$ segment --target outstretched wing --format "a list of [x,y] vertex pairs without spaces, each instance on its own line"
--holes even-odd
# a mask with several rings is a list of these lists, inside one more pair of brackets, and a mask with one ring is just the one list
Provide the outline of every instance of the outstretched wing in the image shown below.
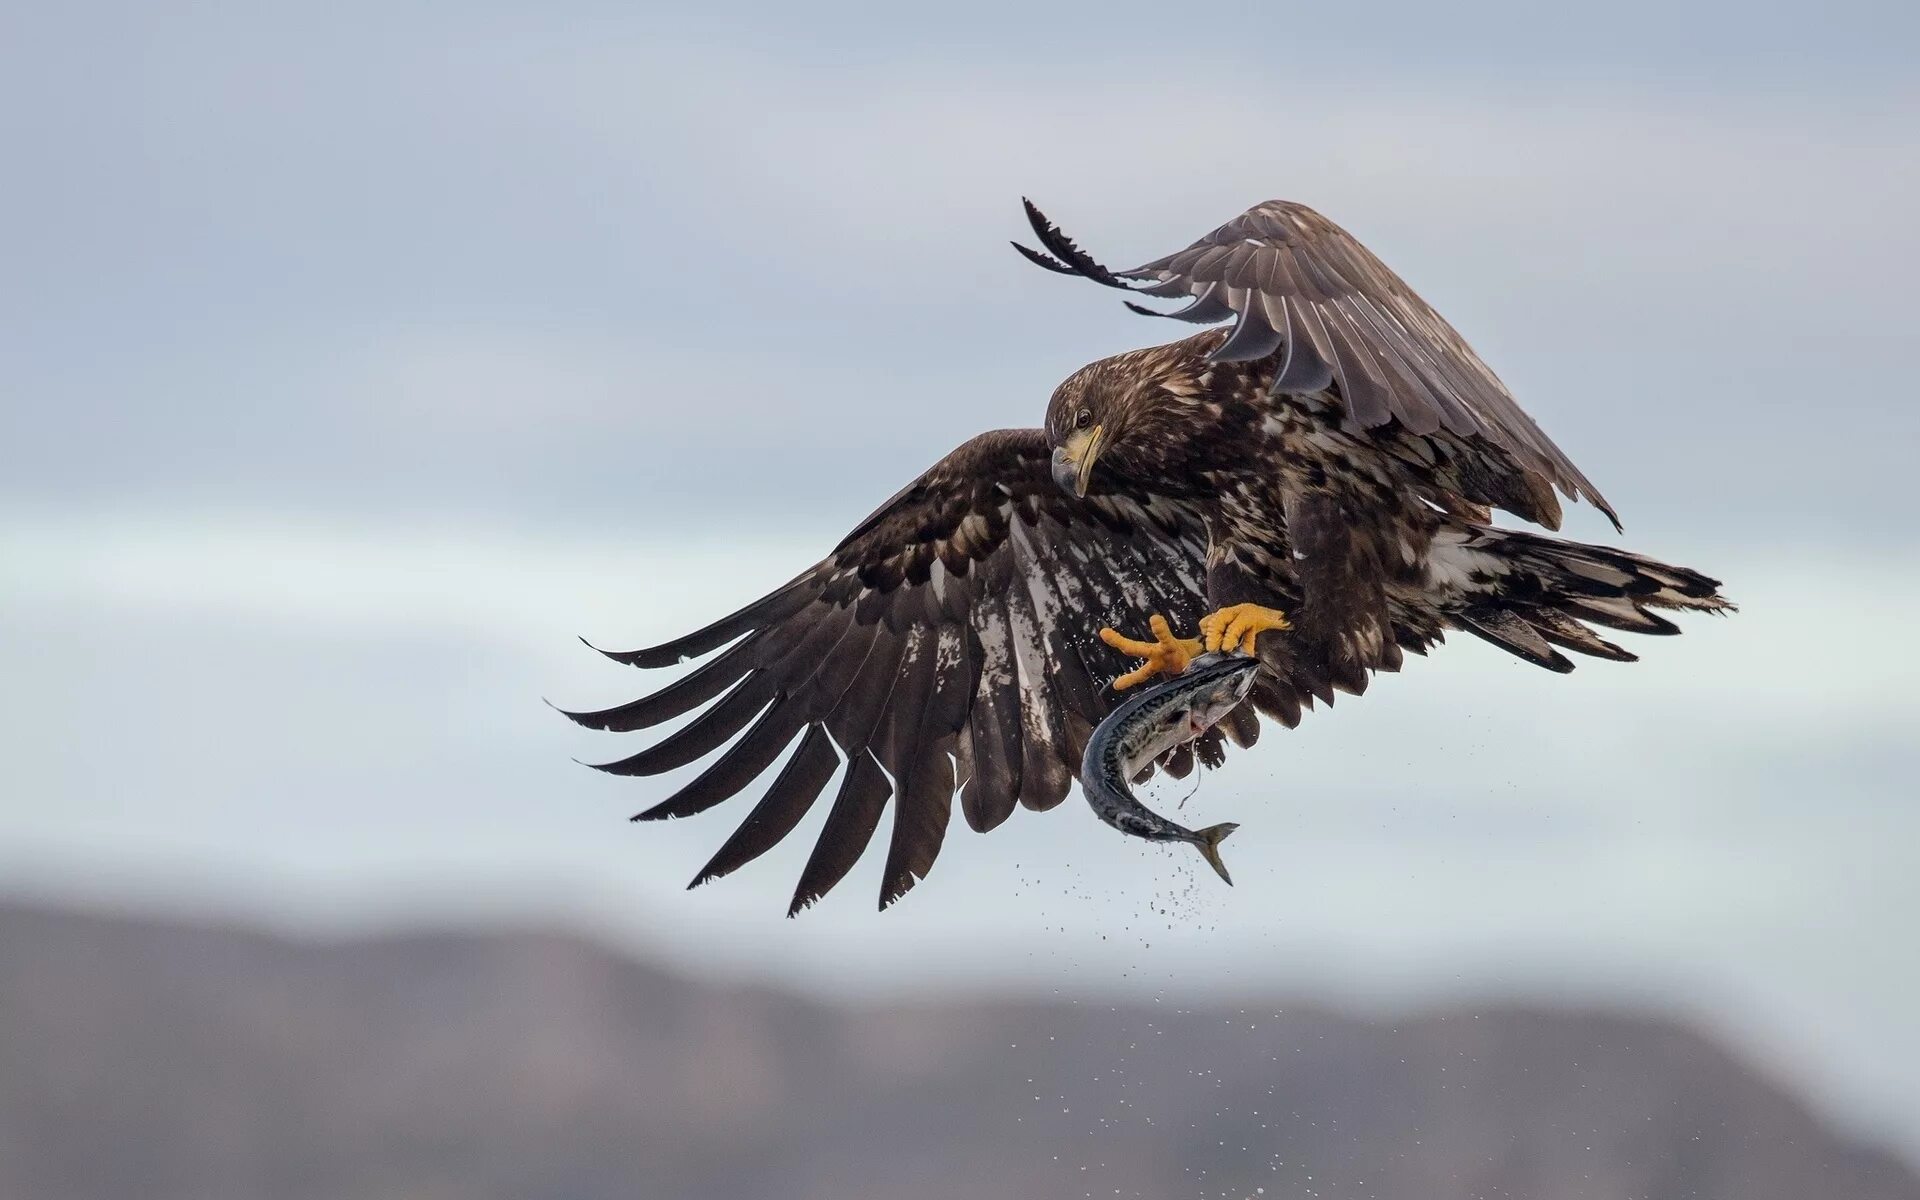
[[[689,723],[643,752],[599,768],[619,774],[654,776],[731,745],[697,778],[635,820],[689,816],[717,806],[769,770],[786,746],[798,744],[742,824],[694,880],[695,886],[750,863],[794,830],[838,772],[841,781],[789,912],[812,903],[842,879],[872,839],[889,798],[896,806],[880,901],[883,908],[926,875],[942,843],[957,788],[968,824],[982,832],[1001,824],[1018,804],[1046,810],[1066,797],[1091,730],[1116,702],[1108,682],[1130,664],[1096,637],[1101,625],[1140,629],[1154,612],[1188,629],[1205,613],[1204,525],[1185,503],[1096,490],[1081,501],[1065,496],[1053,484],[1042,430],[985,433],[961,446],[863,521],[827,558],[774,592],[696,633],[651,649],[609,655],[618,661],[651,669],[726,648],[718,656],[655,694],[605,711],[567,714],[584,725],[621,732],[652,727],[713,702]],[[1245,744],[1257,735],[1257,719],[1245,712],[1227,731]]]
[[1129,302],[1138,312],[1202,323],[1235,322],[1231,334],[1212,355],[1217,362],[1278,358],[1274,391],[1311,394],[1337,384],[1351,429],[1369,429],[1395,421],[1415,436],[1445,431],[1461,439],[1483,438],[1575,499],[1586,498],[1619,526],[1618,516],[1592,483],[1519,407],[1504,385],[1454,328],[1351,234],[1306,205],[1276,200],[1259,204],[1180,251],[1126,271],[1112,272],[1084,253],[1028,201],[1026,211],[1038,237],[1055,258],[1015,245],[1038,265],[1161,298],[1189,298],[1187,306],[1164,314]]

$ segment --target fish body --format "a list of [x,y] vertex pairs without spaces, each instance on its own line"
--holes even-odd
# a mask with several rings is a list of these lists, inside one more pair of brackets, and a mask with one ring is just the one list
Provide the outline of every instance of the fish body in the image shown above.
[[1079,774],[1084,794],[1098,817],[1121,832],[1152,841],[1193,843],[1225,882],[1233,883],[1218,852],[1218,844],[1238,826],[1229,822],[1193,831],[1149,810],[1131,793],[1131,782],[1144,768],[1168,752],[1206,732],[1244,700],[1260,667],[1257,658],[1240,654],[1214,653],[1196,657],[1183,674],[1128,698],[1100,723],[1088,743]]

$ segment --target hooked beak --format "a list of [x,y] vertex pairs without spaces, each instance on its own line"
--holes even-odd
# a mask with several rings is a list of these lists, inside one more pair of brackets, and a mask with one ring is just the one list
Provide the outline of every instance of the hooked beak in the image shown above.
[[1083,498],[1086,494],[1094,464],[1102,446],[1104,425],[1097,425],[1088,430],[1071,435],[1065,443],[1054,449],[1052,459],[1052,474],[1057,486],[1069,494]]

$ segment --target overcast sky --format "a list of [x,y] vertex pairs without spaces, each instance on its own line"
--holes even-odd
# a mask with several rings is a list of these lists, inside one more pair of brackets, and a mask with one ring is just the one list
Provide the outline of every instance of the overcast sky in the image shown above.
[[[688,963],[854,992],[993,984],[1102,990],[1284,989],[1384,1006],[1519,992],[1649,1000],[1687,1011],[1817,1094],[1837,1118],[1920,1145],[1920,1002],[1912,619],[1920,559],[1907,499],[1916,451],[1911,282],[1920,264],[1920,113],[1914,6],[1408,4],[1325,12],[1103,4],[1096,16],[986,3],[926,24],[846,6],[18,6],[0,22],[0,633],[0,872],[30,894],[242,914],[328,928],[424,917],[563,914]],[[1231,894],[1181,856],[1119,838],[1074,801],[983,838],[956,831],[932,877],[894,912],[874,915],[875,861],[799,922],[780,919],[804,845],[691,895],[679,890],[743,811],[639,829],[622,821],[675,783],[594,777],[567,760],[612,758],[633,744],[571,728],[538,703],[614,703],[654,684],[578,646],[658,641],[784,580],[909,477],[980,428],[1036,423],[1053,384],[1088,359],[1184,332],[1124,313],[1110,293],[1034,271],[1006,249],[1026,193],[1108,262],[1155,258],[1268,195],[1308,201],[1354,230],[1454,321],[1623,512],[1627,545],[1719,574],[1746,612],[1563,679],[1458,643],[1210,776],[1184,812],[1237,821]],[[1588,513],[1570,532],[1612,536]]]

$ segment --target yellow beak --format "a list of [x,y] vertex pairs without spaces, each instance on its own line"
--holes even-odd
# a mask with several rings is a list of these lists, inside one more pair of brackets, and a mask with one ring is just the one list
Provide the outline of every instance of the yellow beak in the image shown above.
[[1057,486],[1067,493],[1083,498],[1087,491],[1093,467],[1101,448],[1104,426],[1097,425],[1088,430],[1071,435],[1064,444],[1053,450],[1052,473]]

